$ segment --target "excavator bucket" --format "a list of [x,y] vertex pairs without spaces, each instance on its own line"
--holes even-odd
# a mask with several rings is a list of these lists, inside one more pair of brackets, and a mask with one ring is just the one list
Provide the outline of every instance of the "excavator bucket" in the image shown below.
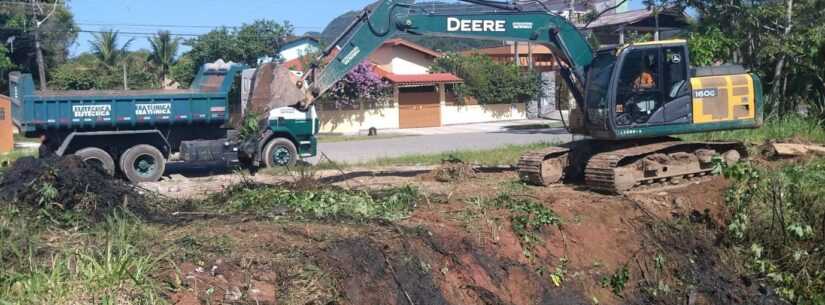
[[285,67],[276,63],[267,63],[260,66],[257,70],[252,80],[252,87],[248,94],[250,94],[246,108],[246,113],[256,114],[260,120],[266,119],[270,110],[283,107],[294,106],[305,102],[309,98],[297,85],[299,78],[292,73]]

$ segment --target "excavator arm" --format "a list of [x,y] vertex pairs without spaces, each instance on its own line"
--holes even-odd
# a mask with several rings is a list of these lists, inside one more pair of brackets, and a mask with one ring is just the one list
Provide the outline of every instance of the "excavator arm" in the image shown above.
[[[306,74],[305,82],[313,97],[305,105],[310,105],[352,69],[364,60],[387,40],[400,33],[407,33],[421,35],[539,43],[550,47],[561,61],[562,76],[568,84],[577,102],[581,106],[583,102],[583,88],[586,70],[593,59],[594,53],[584,37],[578,31],[575,26],[561,16],[545,11],[522,11],[515,5],[508,11],[495,13],[435,14],[413,6],[415,0],[382,0],[364,10],[323,53],[323,57],[329,56],[337,47],[339,51],[335,56],[323,69],[314,68]],[[464,0],[477,4],[486,2],[477,0]],[[505,8],[494,6],[500,10]]]

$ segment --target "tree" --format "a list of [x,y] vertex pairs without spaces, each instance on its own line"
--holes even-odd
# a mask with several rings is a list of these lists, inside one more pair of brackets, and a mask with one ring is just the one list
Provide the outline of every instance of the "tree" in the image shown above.
[[[256,67],[258,58],[265,56],[276,56],[281,47],[288,37],[293,35],[294,28],[287,21],[282,24],[267,20],[259,20],[249,24],[244,24],[239,28],[234,30],[224,27],[218,28],[196,38],[188,40],[183,44],[191,47],[190,51],[185,54],[192,61],[178,67],[173,67],[175,80],[185,87],[191,82],[190,73],[192,78],[203,64],[221,59],[245,64]],[[188,74],[181,70],[185,68],[189,69]]]
[[148,58],[157,74],[157,78],[161,81],[161,87],[167,85],[167,76],[169,73],[171,68],[176,62],[175,58],[179,47],[180,38],[172,38],[169,31],[159,31],[158,34],[153,37],[148,39],[151,47],[151,52]]
[[[36,12],[39,20],[43,20],[45,15],[51,13],[50,17],[45,19],[39,26],[40,43],[45,67],[55,67],[67,61],[69,48],[75,41],[78,29],[75,24],[71,12],[63,5],[53,5],[66,1],[44,0],[37,1],[36,5],[32,5],[30,0],[24,1],[12,1],[8,4],[0,6],[0,44],[5,45],[6,57],[14,64],[14,68],[29,73],[33,73],[39,83],[41,73],[38,73],[37,54],[34,36],[35,32],[33,13]],[[0,92],[6,92],[8,84],[7,73],[3,72],[0,76]],[[36,10],[32,10],[33,6]]]
[[120,62],[116,69],[111,69],[101,65],[97,55],[90,53],[83,53],[50,71],[51,78],[50,83],[54,89],[67,90],[85,90],[96,89],[100,90],[119,89],[123,88],[123,66],[127,68],[128,89],[144,89],[155,88],[159,87],[159,81],[151,69],[146,63],[150,55],[148,51],[141,50],[133,52],[127,52]]
[[821,22],[821,15],[825,8],[825,2],[817,0],[784,0],[780,1],[758,0],[680,0],[676,3],[695,9],[698,15],[698,21],[694,27],[690,42],[692,47],[698,47],[691,52],[712,54],[719,60],[729,63],[744,65],[762,77],[768,97],[767,109],[770,114],[780,115],[795,112],[802,103],[817,107],[818,102],[825,109],[825,63],[819,55],[825,47],[825,24]]
[[112,69],[117,68],[123,59],[124,60],[128,53],[128,48],[133,41],[133,39],[128,39],[121,47],[119,44],[119,31],[110,30],[108,31],[104,31],[93,35],[94,39],[90,41],[92,52],[96,57],[103,68]]
[[464,79],[464,85],[456,87],[457,93],[467,96],[471,96],[477,99],[479,103],[486,104],[500,103],[523,102],[536,98],[541,94],[542,82],[540,75],[529,71],[522,71],[517,65],[496,63],[488,56],[480,54],[464,55],[452,53],[437,59],[430,70],[438,72],[450,72]]

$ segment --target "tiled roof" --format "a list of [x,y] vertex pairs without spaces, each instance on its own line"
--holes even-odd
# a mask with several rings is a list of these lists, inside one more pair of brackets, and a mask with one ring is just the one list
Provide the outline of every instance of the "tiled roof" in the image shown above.
[[297,71],[305,71],[305,68],[302,61],[302,58],[297,58],[287,61],[282,64],[283,66],[290,70]]
[[437,73],[413,75],[400,75],[389,72],[377,66],[373,66],[374,71],[379,75],[386,79],[394,85],[424,85],[458,83],[464,82],[462,79],[450,73]]
[[444,54],[431,49],[401,38],[395,38],[386,41],[382,45],[397,46],[404,46],[422,53],[429,55],[433,57],[440,57]]
[[[647,18],[653,18],[653,12],[646,9],[639,9],[617,13],[604,15],[589,24],[588,28],[592,29],[595,28],[627,24],[631,24],[645,20]],[[686,26],[688,25],[688,17],[682,10],[675,8],[667,8],[659,14],[660,18],[669,18],[667,21],[674,23],[677,25]],[[661,20],[663,24],[666,20]],[[670,19],[674,19],[671,22]]]

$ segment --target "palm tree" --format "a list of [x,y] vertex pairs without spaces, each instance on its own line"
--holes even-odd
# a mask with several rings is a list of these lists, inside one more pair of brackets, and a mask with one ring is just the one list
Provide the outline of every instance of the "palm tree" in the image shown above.
[[94,38],[93,40],[88,42],[91,44],[92,52],[103,66],[110,69],[115,68],[122,60],[126,58],[128,46],[130,46],[134,39],[130,39],[123,44],[123,46],[118,47],[118,31],[111,30],[107,31],[103,31],[97,34],[93,34]]
[[175,64],[176,60],[175,57],[177,53],[180,42],[180,38],[172,38],[169,31],[160,31],[153,37],[148,39],[151,46],[151,53],[149,57],[149,61],[154,67],[157,72],[158,78],[161,82],[161,86],[167,85],[167,76],[171,67]]

